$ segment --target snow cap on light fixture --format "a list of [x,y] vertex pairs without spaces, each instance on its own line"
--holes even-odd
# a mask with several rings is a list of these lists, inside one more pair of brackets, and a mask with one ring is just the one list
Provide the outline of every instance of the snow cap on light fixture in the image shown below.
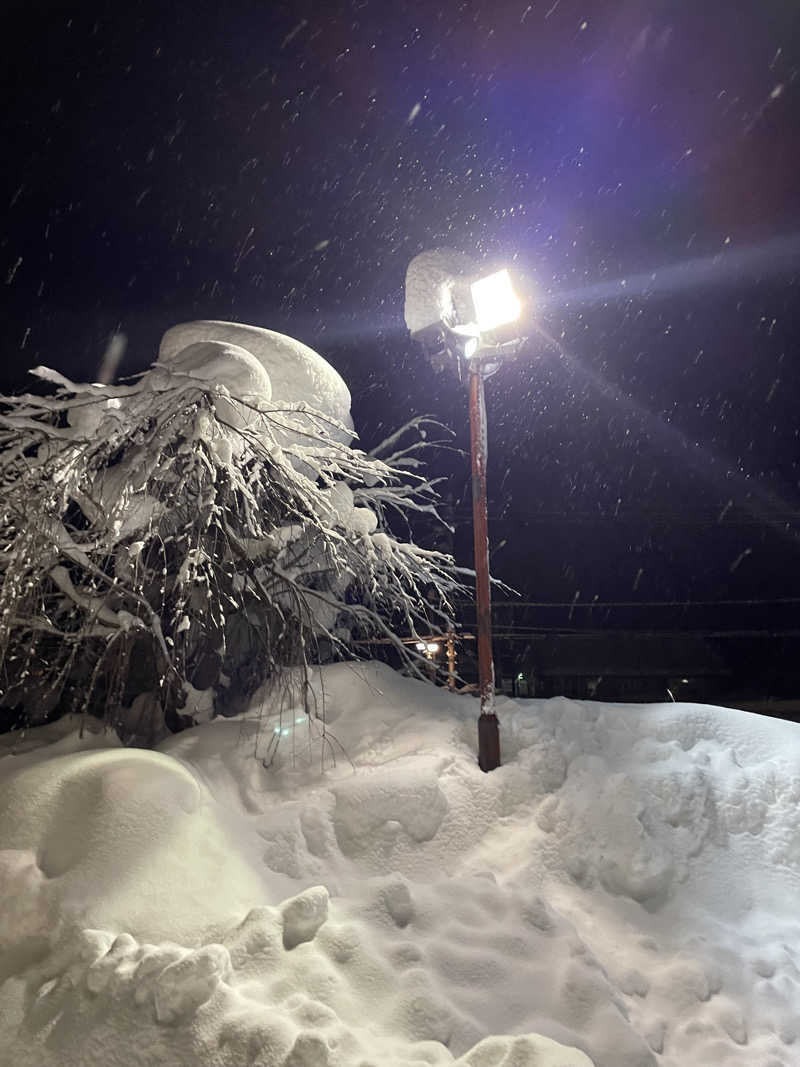
[[509,272],[504,269],[470,283],[471,292],[477,325],[481,332],[488,331],[515,321],[520,317],[521,304],[513,288]]

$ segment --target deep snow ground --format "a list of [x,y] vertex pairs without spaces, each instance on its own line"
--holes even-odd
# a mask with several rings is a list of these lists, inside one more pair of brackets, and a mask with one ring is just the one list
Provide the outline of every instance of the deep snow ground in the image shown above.
[[[330,740],[324,742],[296,708],[277,717],[219,720],[169,739],[157,753],[120,748],[109,735],[78,737],[69,721],[0,740],[0,1062],[21,1066],[285,1064],[289,1067],[449,1064],[460,1057],[471,1067],[797,1067],[800,1063],[800,725],[698,704],[616,706],[563,700],[500,701],[504,766],[486,776],[475,766],[476,703],[369,664],[325,668],[315,683],[324,693]],[[286,729],[271,771],[252,755],[264,753],[275,729]]]

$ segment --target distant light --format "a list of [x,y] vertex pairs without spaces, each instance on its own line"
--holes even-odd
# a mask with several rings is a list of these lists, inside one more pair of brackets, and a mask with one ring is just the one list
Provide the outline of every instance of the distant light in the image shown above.
[[429,643],[425,646],[425,650],[429,653],[437,653],[440,647],[438,643]]
[[417,651],[421,652],[425,652],[426,650],[426,644],[423,642],[418,642],[415,647]]
[[524,679],[524,675],[521,671],[517,676],[517,680],[519,681],[523,681]]
[[471,283],[471,290],[477,325],[481,331],[488,331],[517,320],[521,312],[521,304],[514,291],[509,272],[505,269]]
[[681,680],[682,684],[689,684],[689,679],[687,678],[682,678]]

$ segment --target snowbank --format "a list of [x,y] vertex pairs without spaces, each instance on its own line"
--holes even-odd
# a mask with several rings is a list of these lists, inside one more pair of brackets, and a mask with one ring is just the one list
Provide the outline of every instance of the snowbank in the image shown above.
[[[25,1065],[257,1064],[293,1067],[463,1064],[472,1067],[792,1067],[800,1062],[800,924],[795,913],[800,881],[800,726],[700,705],[613,706],[564,700],[500,702],[504,767],[486,776],[475,766],[475,702],[401,677],[378,664],[323,669],[315,693],[327,712],[326,730],[291,707],[211,723],[167,740],[157,754],[121,749],[93,735],[80,742],[66,723],[30,732],[18,748],[0,747],[0,1045],[6,1062]],[[260,762],[277,730],[282,735],[276,765],[267,772]]]

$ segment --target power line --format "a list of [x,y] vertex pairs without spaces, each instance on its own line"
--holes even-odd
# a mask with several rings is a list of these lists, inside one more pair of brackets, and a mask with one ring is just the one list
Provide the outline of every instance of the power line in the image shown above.
[[[678,516],[673,513],[647,512],[623,512],[616,514],[599,514],[591,512],[527,512],[513,509],[513,514],[495,514],[490,516],[490,523],[522,522],[528,524],[559,523],[581,525],[644,523],[662,526],[687,527],[719,527],[723,528],[791,526],[800,526],[800,512],[773,513],[763,516],[701,516],[693,518]],[[449,510],[448,515],[454,518],[469,518],[467,509],[457,508]]]
[[[652,607],[690,608],[695,607],[711,607],[716,608],[750,606],[775,606],[800,604],[800,597],[788,598],[712,600],[688,601],[679,600],[667,601],[576,601],[548,602],[522,601],[493,601],[492,608],[522,607],[572,609],[585,609],[619,607],[623,608]],[[471,602],[463,601],[458,603],[458,607],[472,607]]]
[[760,629],[740,630],[688,629],[669,629],[625,630],[613,628],[593,629],[558,627],[513,627],[505,628],[494,626],[493,631],[495,639],[527,641],[537,637],[582,636],[608,639],[625,637],[646,638],[679,637],[699,637],[719,639],[736,638],[755,638],[800,637],[800,629]]

